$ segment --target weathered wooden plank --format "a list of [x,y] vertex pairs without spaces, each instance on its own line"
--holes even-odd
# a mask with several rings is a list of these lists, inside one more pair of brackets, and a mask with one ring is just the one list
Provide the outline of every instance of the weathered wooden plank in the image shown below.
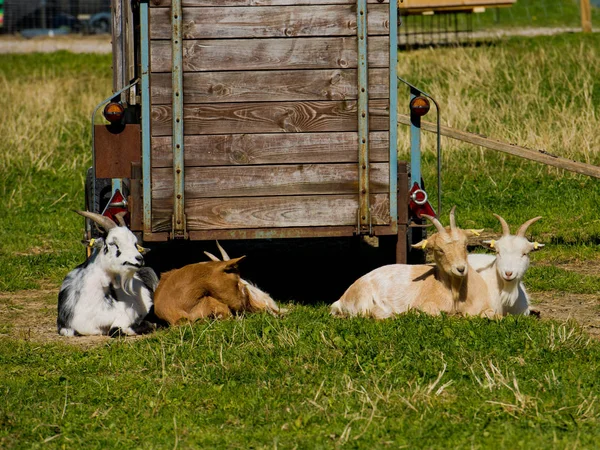
[[[330,102],[276,102],[185,105],[183,113],[185,134],[190,135],[196,134],[261,133],[347,131],[357,131],[357,101],[332,101]],[[371,131],[384,131],[389,129],[388,100],[377,99],[369,101],[369,126]],[[171,105],[152,106],[152,136],[172,135]]]
[[[358,169],[357,164],[316,164],[220,167],[190,167],[185,169],[185,193],[186,203],[192,198],[236,197],[302,195],[353,194],[358,191]],[[173,197],[173,174],[171,168],[157,168],[152,170],[152,201]],[[385,163],[370,164],[370,189],[372,193],[387,193],[389,188],[389,166]]]
[[[269,239],[314,238],[320,238],[347,237],[354,236],[356,232],[356,225],[348,225],[346,226],[322,226],[300,227],[272,228],[234,229],[204,230],[188,231],[189,239],[193,241],[238,240]],[[169,238],[170,232],[143,232],[143,238],[144,242],[166,242]],[[391,225],[378,225],[373,227],[373,232],[375,236],[396,235],[398,232],[395,226]]]
[[[256,101],[295,101],[328,100],[344,100],[357,98],[357,72],[353,69],[331,69],[325,70],[261,71],[208,72],[184,73],[184,103],[202,103]],[[171,104],[172,82],[170,73],[154,73],[151,77],[151,89],[152,105]],[[371,69],[368,76],[369,84],[369,99],[389,98],[389,69]]]
[[[126,75],[126,80],[134,80],[136,77],[136,41],[135,43],[136,30],[134,17],[135,15],[133,11],[131,2],[125,2],[124,6],[126,10],[124,36],[125,34],[125,60],[127,64]],[[137,84],[128,91],[128,105],[136,105],[137,89]]]
[[[183,67],[185,72],[198,72],[244,70],[320,69],[344,69],[357,67],[357,37],[335,37],[319,38],[305,38],[283,39],[274,38],[254,39],[188,40],[183,43],[184,60]],[[387,37],[376,36],[368,38],[368,62],[370,68],[389,67],[389,41]],[[153,40],[151,44],[151,64],[152,72],[171,72],[171,42],[167,40]]]
[[[212,39],[290,37],[341,36],[355,36],[357,31],[356,11],[353,5],[326,5],[317,7],[313,6],[258,7],[212,8],[185,8],[183,12],[182,27],[184,39]],[[170,8],[155,8],[150,11],[151,24],[151,39],[170,39],[172,34]],[[368,35],[389,35],[388,6],[376,4],[368,8]]]
[[[300,5],[316,5],[320,6],[325,5],[347,5],[356,4],[356,0],[183,0],[181,4],[185,7],[210,7],[221,6],[225,7],[232,6],[277,6]],[[171,5],[171,0],[150,0],[150,7],[167,7]],[[389,0],[367,0],[369,4],[382,3],[388,4]]]
[[[358,205],[357,195],[325,195],[323,196],[305,196],[254,198],[240,198],[194,199],[186,201],[185,211],[188,231],[203,230],[294,227],[327,226],[342,226],[355,224]],[[169,231],[171,226],[172,198],[153,202],[153,231]],[[371,204],[373,208],[372,220],[374,225],[385,225],[390,223],[389,208],[389,195],[385,194],[371,195]]]
[[[322,226],[300,227],[272,228],[234,229],[208,230],[198,230],[189,232],[189,239],[206,241],[223,240],[282,239],[287,239],[296,238],[296,239],[315,238],[351,237],[356,234],[356,225],[348,225],[346,226]],[[373,232],[375,236],[394,235],[398,234],[396,228],[392,225],[378,225],[373,227]],[[156,233],[148,235],[152,238],[167,235],[169,233]],[[143,235],[145,240],[146,234]],[[168,239],[162,238],[163,241]]]
[[[278,164],[357,162],[358,148],[358,136],[356,132],[340,133],[303,133],[257,134],[195,135],[184,137],[185,166],[216,166],[239,165]],[[152,138],[152,167],[172,167],[172,145],[170,136]],[[370,132],[370,162],[387,162],[389,158],[389,145],[388,132]]]
[[[125,80],[126,74],[126,65],[124,52],[125,38],[126,36],[123,29],[124,21],[123,0],[111,0],[112,18],[112,56],[113,78],[113,91],[115,92],[120,90],[128,84]],[[124,101],[126,98],[126,94],[124,93],[120,95]]]

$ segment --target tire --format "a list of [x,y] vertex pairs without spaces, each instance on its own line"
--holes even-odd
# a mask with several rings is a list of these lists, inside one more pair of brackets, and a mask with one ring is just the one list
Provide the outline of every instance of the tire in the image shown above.
[[[110,200],[111,194],[111,179],[101,179],[93,177],[93,168],[91,167],[87,170],[85,186],[85,210],[96,213],[102,213],[107,204]],[[85,219],[86,239],[95,238],[99,237],[101,234],[89,219]],[[94,183],[95,185],[95,196],[94,193]]]

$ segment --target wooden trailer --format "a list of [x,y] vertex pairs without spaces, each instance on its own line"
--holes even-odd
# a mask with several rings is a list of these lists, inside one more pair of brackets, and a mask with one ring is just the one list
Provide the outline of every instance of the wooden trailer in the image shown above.
[[[136,4],[113,0],[114,97],[102,103],[125,105],[125,113],[111,125],[95,125],[95,157],[88,203],[109,215],[119,208],[129,210],[131,230],[140,232],[144,241],[336,237],[359,235],[397,236],[397,261],[405,261],[409,187],[406,163],[397,161],[397,4],[388,0],[153,0]],[[97,199],[103,186],[114,195],[110,201]],[[119,191],[125,199],[113,197]]]

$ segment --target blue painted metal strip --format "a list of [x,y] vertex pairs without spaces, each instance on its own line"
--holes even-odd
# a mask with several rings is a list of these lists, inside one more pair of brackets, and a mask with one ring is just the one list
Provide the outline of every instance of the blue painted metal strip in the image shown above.
[[142,126],[142,161],[143,195],[143,229],[144,233],[152,233],[152,220],[151,157],[150,130],[151,116],[149,68],[149,27],[148,0],[140,2],[140,30],[141,52],[141,98]]
[[389,1],[389,42],[390,46],[389,65],[389,99],[390,103],[389,108],[389,145],[390,201],[390,216],[392,219],[392,225],[397,225],[398,212],[397,195],[398,188],[397,183],[398,158],[397,151],[397,138],[398,90],[397,70],[398,58],[398,20],[397,1]]
[[[421,187],[421,126],[420,128],[421,118],[415,115],[411,114],[410,138],[411,142],[411,181],[410,185],[411,187],[416,183]],[[421,92],[411,87],[410,98],[411,101],[421,93]]]
[[[437,157],[438,179],[438,215],[441,214],[441,191],[442,193],[441,176],[442,153],[441,144],[441,129],[440,108],[438,102],[430,95],[419,89],[404,79],[398,76],[398,80],[409,86],[411,95],[411,100],[417,96],[424,96],[431,100],[435,104],[437,115]],[[421,163],[420,140],[420,127],[421,121],[420,117],[411,115],[411,164],[417,164],[418,176],[411,177],[411,187],[416,181],[421,187]],[[416,135],[414,145],[413,144],[413,134]],[[418,147],[418,152],[415,150],[413,155],[413,150]]]
[[111,181],[112,187],[112,191],[113,195],[118,189],[124,196],[123,192],[122,185],[122,180],[117,178],[113,178]]
[[368,87],[368,73],[367,38],[368,34],[367,27],[367,0],[357,0],[357,20],[358,54],[358,135],[359,156],[358,154],[359,194],[358,232],[372,234],[370,211],[369,186],[369,134]]
[[172,238],[187,238],[184,203],[184,128],[183,105],[183,71],[182,18],[182,5],[181,0],[172,0],[171,18],[172,22],[172,117],[173,139],[172,137],[174,187],[173,231]]

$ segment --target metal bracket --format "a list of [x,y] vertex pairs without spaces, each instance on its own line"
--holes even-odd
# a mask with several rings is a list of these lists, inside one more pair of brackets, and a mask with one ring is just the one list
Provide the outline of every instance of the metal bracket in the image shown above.
[[369,122],[368,99],[368,76],[367,39],[368,35],[367,24],[367,0],[357,0],[357,30],[358,52],[358,106],[357,110],[358,116],[358,142],[359,150],[358,155],[359,197],[359,209],[357,227],[360,234],[368,233],[372,233],[370,204],[369,175]]
[[185,193],[184,174],[184,131],[183,96],[183,73],[182,4],[182,0],[172,0],[171,20],[172,24],[172,125],[173,133],[172,140],[173,162],[173,189],[174,193],[173,204],[172,238],[187,238],[188,234],[186,224],[184,191]]
[[357,211],[357,222],[356,235],[365,235],[373,236],[372,215],[372,208],[369,208],[368,223],[364,224],[361,224],[361,216],[362,212],[360,208]]
[[[189,235],[187,231],[187,218],[184,213],[182,219],[177,219],[175,215],[171,215],[171,221],[172,225],[171,230],[170,237],[172,240],[179,239],[188,239]],[[181,220],[181,223],[177,223],[177,220]]]

